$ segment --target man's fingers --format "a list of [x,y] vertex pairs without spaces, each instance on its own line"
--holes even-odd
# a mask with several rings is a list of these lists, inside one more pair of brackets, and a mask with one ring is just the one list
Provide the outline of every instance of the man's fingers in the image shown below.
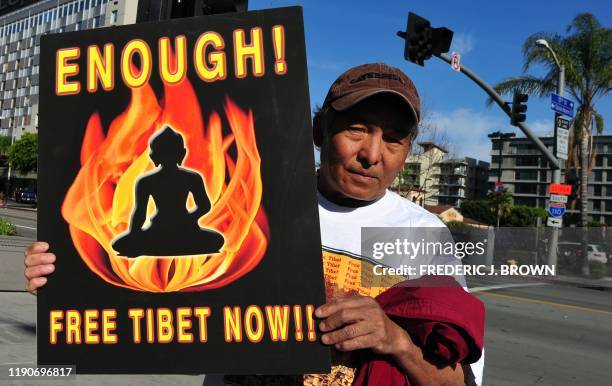
[[322,321],[320,322],[319,327],[322,332],[327,332],[335,330],[342,327],[347,324],[357,322],[363,319],[364,315],[364,311],[363,308],[344,308],[339,310]]
[[33,279],[32,279],[27,282],[26,287],[27,291],[33,294],[36,294],[37,292],[36,290],[47,283],[47,278],[43,277],[38,277]]
[[31,267],[43,264],[51,264],[55,262],[56,256],[52,253],[34,253],[26,255],[24,260],[26,267]]
[[329,345],[333,345],[365,335],[372,333],[371,325],[364,321],[360,322],[347,325],[344,327],[335,331],[327,333],[322,336],[322,343]]
[[45,252],[49,249],[49,244],[45,242],[37,241],[30,245],[26,250],[26,255]]
[[355,308],[364,306],[371,303],[376,301],[372,298],[367,296],[355,295],[357,296],[351,296],[335,300],[329,303],[324,304],[315,310],[315,316],[319,318],[326,318],[342,309],[347,308]]
[[43,265],[38,265],[26,268],[24,274],[26,278],[30,280],[36,278],[44,276],[49,274],[53,272],[55,268],[53,264],[41,264]]

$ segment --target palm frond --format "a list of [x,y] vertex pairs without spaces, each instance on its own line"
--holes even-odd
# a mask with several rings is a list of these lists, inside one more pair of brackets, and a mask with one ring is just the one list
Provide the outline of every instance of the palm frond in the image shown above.
[[595,125],[596,131],[598,134],[602,134],[603,133],[605,128],[604,125],[604,119],[602,115],[597,112],[595,114]]
[[[508,78],[494,86],[495,91],[501,95],[510,95],[516,92],[524,93],[530,95],[534,94],[540,97],[547,96],[555,90],[556,85],[553,83],[552,78],[549,73],[549,76],[544,78],[539,78],[529,75],[519,76],[521,77]],[[486,105],[489,106],[493,103],[493,99],[489,97],[486,102]]]

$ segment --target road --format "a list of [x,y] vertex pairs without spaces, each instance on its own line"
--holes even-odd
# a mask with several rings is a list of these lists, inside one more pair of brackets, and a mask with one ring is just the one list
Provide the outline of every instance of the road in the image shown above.
[[609,385],[611,372],[612,344],[612,292],[554,284],[544,284],[539,286],[518,287],[477,292],[476,296],[485,303],[487,312],[485,344],[485,384],[498,386],[513,385]]
[[[484,384],[497,386],[514,385],[609,385],[612,353],[612,292],[555,284],[541,283],[534,286],[529,284],[524,286],[490,290],[481,285],[475,294],[486,304],[487,314],[485,343],[486,357],[485,363]],[[35,297],[21,292],[0,292],[0,303],[4,305],[0,319],[0,364],[31,365],[35,362]],[[165,384],[188,385],[201,385],[203,376],[149,376],[141,375],[119,376],[79,375],[76,381],[45,382],[45,385],[161,385]],[[14,381],[14,385],[29,384]]]

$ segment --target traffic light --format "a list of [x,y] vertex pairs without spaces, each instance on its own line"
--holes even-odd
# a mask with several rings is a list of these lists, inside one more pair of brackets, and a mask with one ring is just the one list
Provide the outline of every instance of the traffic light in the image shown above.
[[511,125],[518,126],[518,123],[526,121],[526,116],[525,112],[527,111],[527,107],[526,103],[528,99],[528,95],[520,93],[514,93],[511,111]]
[[438,55],[442,53],[448,52],[452,40],[453,32],[446,28],[432,28],[429,21],[411,12],[408,17],[406,32],[400,31],[396,34],[405,39],[405,48],[404,55],[405,59],[419,65],[423,66],[425,60],[429,59],[433,55]]

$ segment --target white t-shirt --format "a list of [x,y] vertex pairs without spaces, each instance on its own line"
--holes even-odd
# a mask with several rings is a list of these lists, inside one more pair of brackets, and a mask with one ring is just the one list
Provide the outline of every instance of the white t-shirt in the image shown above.
[[[320,194],[318,195],[324,270],[325,274],[326,290],[328,299],[335,296],[334,291],[354,291],[365,295],[374,296],[395,283],[389,282],[380,283],[382,287],[372,288],[364,288],[358,283],[361,276],[361,227],[445,227],[444,223],[436,216],[423,208],[391,191],[386,191],[384,196],[370,205],[355,208],[342,206],[332,203]],[[482,382],[484,363],[484,350],[480,360],[470,366],[473,374],[473,384],[480,386]],[[204,386],[216,386],[225,385],[222,375],[210,375],[205,378]],[[460,277],[461,284],[467,289],[464,279]]]

